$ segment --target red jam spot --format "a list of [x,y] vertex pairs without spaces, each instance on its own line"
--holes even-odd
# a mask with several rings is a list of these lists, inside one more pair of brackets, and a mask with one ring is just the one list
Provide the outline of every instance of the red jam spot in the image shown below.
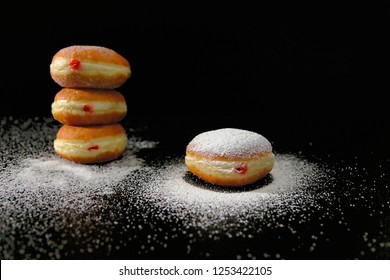
[[82,108],[84,112],[88,113],[92,113],[93,111],[93,107],[92,105],[84,104]]
[[95,145],[90,147],[86,150],[90,151],[93,150],[98,150],[99,148],[99,146],[97,145]]
[[69,63],[69,65],[72,69],[77,70],[79,70],[81,62],[77,59],[71,59]]
[[247,163],[241,163],[239,166],[235,167],[234,166],[234,171],[238,173],[243,175],[247,172],[248,168],[248,167]]

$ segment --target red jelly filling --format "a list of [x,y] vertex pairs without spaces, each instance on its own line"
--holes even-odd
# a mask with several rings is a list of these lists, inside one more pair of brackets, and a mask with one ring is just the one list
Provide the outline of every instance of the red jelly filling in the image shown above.
[[248,167],[247,163],[242,163],[238,166],[234,167],[234,171],[238,173],[243,175],[247,172],[248,168]]
[[88,113],[92,113],[93,111],[93,106],[91,105],[86,104],[85,106],[84,104],[82,108],[84,112]]
[[71,59],[69,63],[69,65],[72,69],[77,70],[79,70],[81,62],[77,59]]
[[86,149],[90,151],[93,150],[98,150],[99,148],[99,146],[97,145],[92,146]]

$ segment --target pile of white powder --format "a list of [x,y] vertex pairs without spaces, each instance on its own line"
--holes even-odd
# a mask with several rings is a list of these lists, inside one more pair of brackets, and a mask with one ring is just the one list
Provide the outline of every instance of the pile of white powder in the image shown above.
[[[157,211],[162,208],[180,219],[185,221],[187,226],[208,229],[219,228],[230,234],[235,234],[229,231],[231,226],[235,231],[237,226],[247,230],[251,228],[250,219],[254,217],[261,220],[272,211],[277,217],[305,206],[315,200],[310,191],[310,186],[323,180],[327,177],[323,170],[318,166],[292,155],[276,155],[275,165],[269,176],[257,183],[245,188],[224,188],[205,183],[189,173],[184,164],[182,159],[168,161],[161,167],[151,169],[145,177],[150,178],[138,195],[149,202],[151,211]],[[275,221],[266,219],[269,226]],[[233,221],[232,224],[225,221]],[[238,234],[245,234],[243,231]]]
[[[284,230],[296,236],[299,225],[311,221],[310,211],[323,211],[323,204],[335,199],[329,187],[334,179],[332,174],[324,166],[310,162],[295,155],[276,154],[275,166],[268,176],[256,184],[243,188],[223,188],[204,183],[188,172],[184,164],[184,154],[159,159],[159,164],[149,164],[140,156],[140,152],[158,147],[158,142],[134,136],[134,131],[127,130],[129,139],[127,152],[119,159],[105,164],[93,165],[76,164],[58,157],[51,146],[59,126],[51,120],[44,118],[17,120],[11,117],[0,119],[0,202],[0,259],[23,258],[70,258],[123,256],[145,256],[160,252],[162,258],[178,242],[186,241],[185,254],[191,255],[197,247],[199,257],[213,257],[212,252],[199,248],[199,242],[212,242],[224,239],[250,240],[266,232]],[[253,258],[264,257],[279,258],[280,254],[256,256],[249,248],[243,248],[236,257]],[[314,250],[319,236],[312,235],[309,250]]]

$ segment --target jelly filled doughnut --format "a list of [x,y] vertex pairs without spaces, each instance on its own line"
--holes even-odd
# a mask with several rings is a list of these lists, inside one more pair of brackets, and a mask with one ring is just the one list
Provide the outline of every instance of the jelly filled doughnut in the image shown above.
[[79,88],[93,88],[112,89],[120,87],[131,75],[130,64],[125,58],[113,50],[105,47],[98,46],[76,45],[64,48],[58,51],[53,57],[50,66],[50,72],[52,79],[62,87]]
[[62,88],[56,95],[52,104],[52,114],[55,119],[63,124],[72,125],[86,125],[109,124],[116,123],[122,120],[125,116],[127,112],[127,107],[125,98],[121,93],[113,89],[82,89]]
[[71,161],[79,163],[97,163],[110,161],[118,158],[125,152],[128,140],[126,133],[122,125],[118,124],[113,124],[109,125],[83,126],[74,126],[64,125],[58,130],[54,145],[55,152],[60,156]]
[[274,163],[274,156],[270,142],[260,134],[250,131],[232,128],[224,128],[201,133],[191,140],[186,149],[185,164],[190,172],[207,182],[217,185],[234,187],[241,186],[253,183],[267,175],[272,170]]

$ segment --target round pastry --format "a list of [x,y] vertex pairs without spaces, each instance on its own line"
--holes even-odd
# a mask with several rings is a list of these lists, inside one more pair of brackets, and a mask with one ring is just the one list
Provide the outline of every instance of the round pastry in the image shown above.
[[60,156],[71,161],[79,163],[97,163],[110,161],[119,158],[126,150],[128,139],[125,130],[121,124],[112,124],[110,125],[84,126],[74,126],[64,125],[58,130],[54,145],[55,152]]
[[274,156],[270,142],[263,136],[255,132],[233,128],[224,128],[201,133],[191,140],[186,149],[185,164],[190,172],[203,180],[216,185],[233,187],[247,185],[253,183],[266,176],[272,170],[274,163]]
[[97,46],[77,45],[67,47],[60,50],[53,56],[50,66],[50,74],[54,81],[63,87],[80,88],[93,88],[112,89],[120,87],[131,75],[130,64],[125,58],[113,50],[105,47]]
[[113,89],[80,89],[64,88],[57,93],[51,106],[53,118],[64,124],[71,125],[86,125],[111,124],[119,122],[126,116],[127,110],[126,100],[121,93]]

